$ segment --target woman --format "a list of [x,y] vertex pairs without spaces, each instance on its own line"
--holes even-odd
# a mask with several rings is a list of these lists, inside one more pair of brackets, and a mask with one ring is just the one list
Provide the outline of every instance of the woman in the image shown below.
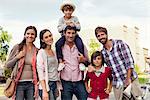
[[24,34],[24,38],[21,43],[18,44],[14,46],[10,53],[9,57],[6,63],[6,66],[10,68],[12,68],[17,65],[17,74],[15,76],[16,88],[16,92],[14,94],[13,99],[18,100],[35,100],[35,97],[37,97],[37,83],[38,83],[36,71],[36,58],[37,50],[38,50],[33,43],[34,42],[36,37],[37,37],[37,31],[35,27],[33,26],[28,26],[25,30]]
[[52,47],[53,42],[53,38],[52,33],[47,29],[45,29],[40,32],[40,49],[37,56],[37,69],[39,77],[40,85],[39,90],[39,94],[42,99],[43,100],[56,100],[56,99],[58,95],[57,83],[59,79],[58,76],[58,70],[57,72],[58,65],[56,57],[54,52],[51,47]]

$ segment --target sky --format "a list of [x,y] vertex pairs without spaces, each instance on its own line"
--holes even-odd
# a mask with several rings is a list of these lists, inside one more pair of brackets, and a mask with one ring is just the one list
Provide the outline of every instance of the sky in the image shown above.
[[[150,45],[147,44],[150,43],[150,0],[72,0],[72,1],[76,6],[75,12],[72,14],[78,17],[81,24],[81,31],[89,29],[93,30],[98,26],[102,26],[100,25],[107,27],[112,28],[115,26],[120,26],[125,24],[126,25],[131,28],[135,26],[136,26],[140,29],[139,34],[140,32],[140,40],[141,38],[140,45],[143,47],[149,48],[150,51]],[[0,26],[1,26],[10,33],[12,34],[12,40],[10,44],[10,46],[20,42],[23,38],[23,34],[26,27],[30,25],[33,25],[37,27],[39,33],[42,29],[46,28],[50,29],[50,30],[56,38],[60,37],[60,35],[57,30],[58,20],[59,18],[63,16],[63,14],[60,9],[60,5],[62,4],[63,0],[0,0]],[[37,40],[36,44],[39,44],[38,40]],[[94,33],[94,30],[93,33],[89,33],[91,34],[95,34]]]

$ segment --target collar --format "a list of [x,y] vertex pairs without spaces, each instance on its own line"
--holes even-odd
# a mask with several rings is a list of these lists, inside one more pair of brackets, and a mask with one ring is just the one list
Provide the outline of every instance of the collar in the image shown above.
[[[71,48],[72,48],[74,48],[72,49],[77,48],[75,44],[75,42]],[[65,42],[64,46],[69,47],[70,49],[70,46]]]
[[98,70],[96,70],[96,73],[104,73],[105,71],[105,67],[103,66]]

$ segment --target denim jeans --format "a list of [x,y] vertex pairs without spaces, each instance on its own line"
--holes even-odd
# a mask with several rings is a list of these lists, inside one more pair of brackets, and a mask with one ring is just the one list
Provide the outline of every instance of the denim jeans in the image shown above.
[[16,90],[16,100],[34,100],[34,84],[30,81],[25,81],[23,82],[18,82]]
[[83,81],[74,82],[61,80],[62,81],[62,85],[63,89],[61,92],[61,100],[72,100],[73,94],[77,97],[78,100],[87,100],[87,94],[84,83]]
[[[56,96],[57,88],[56,81],[50,81],[48,82],[50,90],[48,93],[49,93],[49,100],[56,100],[57,97]],[[39,89],[39,95],[41,98],[42,100],[42,90]]]

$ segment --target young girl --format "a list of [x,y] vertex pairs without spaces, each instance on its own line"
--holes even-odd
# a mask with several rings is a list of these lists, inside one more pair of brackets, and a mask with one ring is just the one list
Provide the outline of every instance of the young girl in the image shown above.
[[[96,99],[100,98],[100,100],[108,100],[109,98],[109,93],[111,92],[112,84],[112,80],[111,69],[108,67],[104,67],[104,60],[102,55],[100,51],[97,51],[93,53],[91,57],[91,65],[95,67],[95,71],[93,72],[87,72],[85,80],[85,83],[86,89],[89,94],[88,95],[88,99],[86,100],[98,100]],[[109,82],[108,80],[109,78]],[[90,79],[90,83],[89,81]]]
[[40,32],[40,49],[37,56],[37,68],[40,84],[39,90],[39,94],[42,99],[43,100],[56,100],[56,99],[58,95],[57,84],[55,83],[57,83],[59,79],[57,70],[58,66],[57,60],[54,52],[51,47],[52,47],[53,42],[53,38],[52,33],[47,29],[45,29]]

